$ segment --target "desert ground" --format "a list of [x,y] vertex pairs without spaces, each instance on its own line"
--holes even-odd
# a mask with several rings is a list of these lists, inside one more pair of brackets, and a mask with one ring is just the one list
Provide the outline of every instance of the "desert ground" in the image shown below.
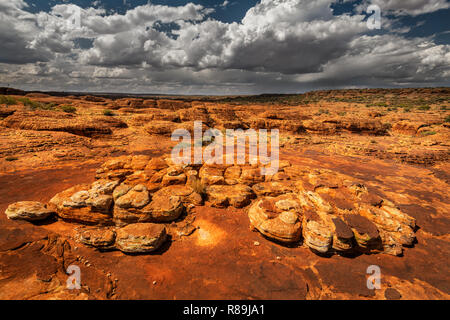
[[[166,97],[30,93],[3,87],[0,97],[0,299],[304,299],[339,300],[446,299],[450,299],[450,203],[449,199],[450,149],[450,88],[337,90],[312,92],[300,95],[274,95],[219,97]],[[170,139],[174,129],[192,130],[194,121],[202,121],[205,128],[230,129],[280,129],[280,169],[275,175],[261,176],[260,165],[175,165],[168,156],[177,143]],[[80,266],[81,289],[67,290],[67,270],[70,265]],[[381,287],[372,289],[367,284],[369,266],[378,266],[381,271]]]

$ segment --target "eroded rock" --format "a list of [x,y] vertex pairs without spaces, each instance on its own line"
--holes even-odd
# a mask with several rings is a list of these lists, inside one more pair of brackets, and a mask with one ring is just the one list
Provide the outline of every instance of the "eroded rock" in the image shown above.
[[116,233],[116,248],[125,253],[147,253],[152,252],[160,248],[163,243],[167,240],[167,234],[166,229],[163,225],[148,223],[137,223],[118,229]]
[[50,209],[46,205],[39,202],[31,201],[22,201],[24,202],[19,202],[12,204],[6,209],[5,213],[8,219],[17,220],[36,221],[45,220],[55,212]]

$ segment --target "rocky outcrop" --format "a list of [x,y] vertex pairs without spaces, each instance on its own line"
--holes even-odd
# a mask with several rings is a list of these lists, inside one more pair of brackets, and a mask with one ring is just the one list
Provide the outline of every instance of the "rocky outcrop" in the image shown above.
[[[110,249],[116,233],[115,247],[125,252],[143,252],[155,250],[165,236],[164,224],[177,223],[186,211],[188,216],[195,207],[202,206],[206,199],[206,205],[217,208],[243,208],[249,206],[248,213],[251,227],[270,239],[280,242],[301,244],[320,254],[376,253],[381,252],[400,256],[404,247],[413,245],[415,238],[415,220],[404,213],[393,203],[381,197],[350,177],[328,170],[294,166],[287,161],[280,161],[278,173],[266,176],[261,174],[261,167],[257,165],[177,165],[168,157],[151,158],[147,156],[123,156],[106,161],[97,172],[97,180],[91,184],[75,186],[58,194],[50,200],[48,208],[42,204],[13,204],[6,212],[8,216],[31,220],[45,217],[53,211],[62,219],[87,225],[116,226],[117,230],[102,227],[100,232],[90,229],[78,234],[79,242],[101,249]],[[150,232],[148,237],[143,234],[144,230]],[[127,238],[126,234],[134,234],[130,231],[137,233]]]
[[127,128],[126,124],[120,120],[112,117],[95,117],[81,118],[76,115],[54,111],[37,110],[32,112],[28,111],[18,111],[3,120],[2,124],[4,127],[16,129],[40,131],[60,131],[82,136],[91,137],[101,134],[111,134],[113,128]]

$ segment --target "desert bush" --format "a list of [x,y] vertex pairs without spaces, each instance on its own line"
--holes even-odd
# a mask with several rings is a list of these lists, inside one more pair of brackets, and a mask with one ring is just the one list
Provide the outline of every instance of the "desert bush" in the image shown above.
[[419,106],[418,109],[423,111],[427,111],[431,109],[431,107],[427,105],[423,105],[425,106]]
[[450,115],[449,115],[445,118],[444,122],[449,123],[450,121]]
[[421,133],[423,136],[430,136],[435,135],[438,133],[434,131],[426,131]]
[[31,99],[24,97],[23,97],[16,99],[20,102],[25,106],[31,109],[32,110],[39,110],[37,109],[44,110],[55,110],[56,104],[54,103],[47,103],[49,104],[42,103],[35,101],[29,100]]
[[194,178],[191,183],[191,186],[195,192],[196,192],[203,196],[206,195],[206,186],[202,183],[200,179],[196,178]]
[[327,114],[327,116],[330,112],[329,110],[323,109],[319,109],[319,111],[315,114],[319,116],[323,114]]
[[108,109],[103,111],[103,115],[108,116],[113,116],[115,115],[114,112]]
[[9,156],[10,157],[6,157],[5,160],[10,162],[15,161],[19,160],[18,159],[17,157]]
[[0,104],[4,104],[10,106],[8,105],[13,105],[17,103],[17,100],[15,98],[8,96],[0,95]]
[[60,107],[63,112],[70,113],[76,113],[77,110],[76,107],[68,105],[63,105]]

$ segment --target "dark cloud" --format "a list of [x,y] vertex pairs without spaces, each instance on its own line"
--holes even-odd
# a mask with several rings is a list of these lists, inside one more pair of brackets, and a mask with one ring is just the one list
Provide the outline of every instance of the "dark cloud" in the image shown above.
[[[430,38],[403,37],[409,26],[394,27],[397,15],[417,15],[448,8],[448,2],[439,0],[431,1],[413,0],[402,6],[403,1],[387,0],[372,0],[393,17],[384,19],[382,31],[368,30],[364,15],[334,15],[331,8],[332,0],[263,0],[248,11],[242,22],[225,23],[209,18],[211,10],[200,5],[189,4],[177,7],[161,5],[145,5],[129,10],[124,14],[108,14],[102,9],[89,8],[83,9],[71,4],[56,5],[50,12],[30,13],[24,11],[25,4],[22,0],[0,1],[0,40],[4,47],[0,51],[1,82],[28,89],[115,91],[202,94],[222,94],[276,92],[292,92],[327,87],[378,87],[432,85],[447,85],[450,74],[450,45],[437,44]],[[365,1],[354,10],[362,12]]]

